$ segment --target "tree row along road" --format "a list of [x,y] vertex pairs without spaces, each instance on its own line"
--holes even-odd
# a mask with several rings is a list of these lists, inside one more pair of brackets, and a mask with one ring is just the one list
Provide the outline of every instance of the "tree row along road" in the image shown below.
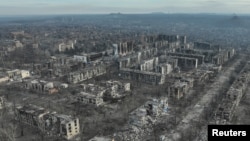
[[241,62],[246,59],[246,58],[245,54],[244,56],[242,55],[226,69],[222,72],[215,78],[216,80],[210,85],[210,89],[209,90],[204,92],[204,94],[198,102],[194,104],[194,105],[186,115],[182,118],[181,122],[177,125],[175,129],[172,130],[172,132],[165,133],[166,139],[168,141],[176,141],[181,139],[182,138],[181,134],[186,132],[192,129],[194,121],[200,121],[201,116],[204,112],[205,108],[211,106],[210,104],[214,98],[215,99],[218,95],[222,94],[221,92],[229,82],[230,81],[230,77],[241,67],[240,69],[242,69],[244,66],[245,65],[241,66]]

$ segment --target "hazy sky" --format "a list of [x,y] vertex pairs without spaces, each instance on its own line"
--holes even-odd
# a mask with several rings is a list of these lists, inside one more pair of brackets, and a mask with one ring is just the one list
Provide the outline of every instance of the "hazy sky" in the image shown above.
[[101,13],[119,12],[124,13],[148,13],[155,12],[178,13],[239,13],[250,13],[250,0],[0,0],[0,15],[11,15],[34,14],[78,14]]

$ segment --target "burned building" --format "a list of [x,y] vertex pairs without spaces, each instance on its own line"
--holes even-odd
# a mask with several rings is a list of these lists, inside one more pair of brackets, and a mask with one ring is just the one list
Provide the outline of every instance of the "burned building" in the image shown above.
[[23,123],[29,125],[33,127],[35,127],[41,130],[43,130],[43,124],[41,120],[41,118],[45,115],[49,113],[50,112],[45,109],[45,108],[34,105],[33,105],[29,104],[31,105],[20,106],[16,107],[16,111],[15,112],[16,116],[16,120],[20,122],[21,123]]
[[141,61],[143,62],[139,64],[139,70],[142,71],[153,71],[158,64],[159,64],[159,60],[158,57],[155,57],[147,60]]
[[186,57],[182,57],[175,56],[171,57],[178,60],[178,66],[185,69],[189,68],[190,69],[194,69],[192,68],[196,69],[198,66],[198,59]]
[[[167,98],[163,98],[159,99],[153,99],[148,101],[143,105],[130,113],[129,115],[129,119],[128,123],[131,125],[137,126],[140,127],[146,126],[149,124],[154,124],[156,118],[163,114],[167,112],[168,105],[168,101]],[[150,122],[152,123],[149,123]]]
[[214,76],[214,72],[213,71],[198,69],[196,69],[196,70],[189,73],[189,76],[193,78],[194,80],[194,85],[200,84],[205,82]]
[[121,69],[122,68],[126,68],[135,67],[140,61],[139,55],[135,54],[127,56],[121,58],[117,61],[119,61],[119,68]]
[[41,119],[44,124],[44,131],[47,135],[51,136],[55,135],[59,135],[63,138],[68,139],[68,140],[73,138],[75,136],[80,133],[80,129],[79,120],[78,118],[75,118],[71,116],[61,114],[51,113],[43,116],[42,119]]
[[185,57],[197,59],[198,61],[197,65],[203,64],[204,62],[205,56],[204,55],[194,54],[179,53],[177,53],[169,52],[168,54],[169,56],[178,57]]
[[114,140],[142,140],[146,139],[144,137],[149,134],[152,133],[152,127],[156,122],[159,118],[167,112],[168,105],[167,100],[166,98],[162,98],[160,99],[156,99],[150,100],[140,107],[136,109],[129,114],[129,117],[128,124],[123,127],[119,132],[115,133]]
[[22,70],[16,69],[15,70],[9,71],[7,71],[7,76],[8,74],[9,79],[13,80],[17,80],[26,78],[30,77],[30,72],[26,70]]
[[123,79],[134,80],[140,82],[142,82],[155,85],[163,84],[165,81],[165,75],[160,73],[151,72],[143,71],[132,69],[121,69],[120,72],[120,77]]
[[114,81],[110,80],[103,83],[103,84],[107,89],[104,95],[107,98],[111,98],[111,99],[115,98],[119,98],[125,96],[127,92],[130,92],[131,90],[131,84],[129,83],[123,83],[119,81]]
[[235,55],[235,53],[234,49],[230,49],[228,50],[224,50],[220,52],[212,58],[212,63],[218,65],[223,65],[225,63]]
[[214,113],[214,121],[215,123],[224,124],[231,121],[234,115],[236,109],[245,93],[249,82],[250,81],[249,64],[243,69],[243,70],[240,74],[240,75],[233,83],[222,100],[217,108]]
[[123,79],[136,80],[134,81],[142,82],[155,85],[163,84],[165,81],[165,76],[173,71],[175,64],[175,63],[174,59],[168,59],[168,61],[161,59],[161,62],[159,58],[160,57],[152,57],[152,58],[144,60],[143,60],[139,63],[135,64],[134,67],[126,68],[120,68],[120,72],[119,76]]
[[68,50],[74,49],[74,44],[77,42],[75,41],[70,40],[66,42],[63,42],[57,45],[57,48],[59,52],[64,52]]
[[76,98],[77,102],[85,104],[91,104],[97,106],[99,106],[103,104],[104,103],[103,100],[103,96],[106,90],[104,87],[98,86],[91,84],[82,84],[83,89],[82,90],[81,92],[77,94]]
[[156,48],[149,48],[141,50],[138,52],[139,60],[140,61],[152,58],[158,55],[158,49]]
[[58,92],[58,88],[55,87],[53,82],[49,82],[42,80],[32,80],[30,81],[26,81],[25,84],[25,88],[39,93],[49,94],[53,94]]
[[41,132],[48,136],[58,136],[67,139],[71,139],[75,136],[80,133],[79,119],[67,115],[57,114],[55,112],[51,112],[41,107],[34,105],[29,104],[31,105],[20,106],[16,107],[15,112],[16,116],[16,120],[21,124],[25,124],[37,129]]
[[169,98],[179,99],[186,95],[190,89],[191,88],[193,87],[193,80],[189,80],[191,79],[187,80],[177,80],[173,83],[167,83],[167,88],[166,86],[165,90]]
[[129,42],[121,42],[118,44],[113,44],[114,48],[115,55],[118,55],[123,56],[129,54],[131,54],[133,52],[134,44],[132,41],[127,41]]
[[80,71],[69,73],[67,77],[69,83],[76,83],[84,81],[88,79],[94,78],[94,77],[102,75],[106,73],[106,69],[105,65],[101,64],[103,65],[92,66],[94,67],[89,67],[85,68]]

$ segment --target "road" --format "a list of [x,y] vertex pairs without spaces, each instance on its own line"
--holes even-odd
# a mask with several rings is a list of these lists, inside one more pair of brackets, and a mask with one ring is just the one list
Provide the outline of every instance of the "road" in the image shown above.
[[176,128],[171,131],[164,134],[166,137],[165,141],[176,141],[181,139],[181,135],[191,129],[192,129],[194,121],[199,121],[202,114],[203,114],[205,107],[209,107],[211,105],[209,105],[216,96],[221,94],[222,89],[228,84],[230,80],[230,76],[232,76],[232,75],[240,65],[241,61],[245,59],[245,56],[242,56],[234,62],[228,68],[221,72],[220,73],[215,79],[214,83],[211,84],[209,89],[204,94],[199,101],[194,104],[194,106],[189,109],[189,111],[182,119],[176,127]]

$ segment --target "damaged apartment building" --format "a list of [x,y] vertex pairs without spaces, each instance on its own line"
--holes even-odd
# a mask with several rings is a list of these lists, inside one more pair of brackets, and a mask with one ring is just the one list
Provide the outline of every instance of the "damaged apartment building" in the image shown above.
[[30,77],[30,72],[28,70],[24,70],[14,69],[16,70],[7,71],[7,76],[10,78],[8,79],[13,81],[14,80],[22,80],[22,79]]
[[165,91],[168,96],[168,98],[178,99],[178,100],[183,97],[188,93],[191,88],[193,88],[194,83],[194,79],[190,78],[187,78],[183,77],[185,78],[181,78],[169,79],[166,83]]
[[222,100],[217,108],[214,113],[214,121],[215,123],[224,124],[231,121],[234,115],[236,109],[245,93],[250,80],[250,68],[249,63],[243,70],[238,77],[231,86]]
[[223,50],[219,52],[216,56],[213,57],[212,63],[218,65],[222,65],[230,59],[235,55],[235,51],[232,47],[232,49]]
[[188,48],[177,48],[174,50],[170,52],[167,52],[167,55],[172,57],[178,59],[178,66],[184,68],[196,68],[201,65],[205,63],[211,63],[219,66],[222,65],[230,59],[235,55],[235,50],[232,48],[222,48],[219,46],[208,44],[210,43],[195,42],[193,45]]
[[[155,85],[164,84],[166,75],[171,73],[176,67],[177,61],[183,61],[177,58],[164,57],[169,59],[165,60],[167,59],[159,59],[159,55],[165,52],[157,47],[144,47],[143,49],[131,55],[123,57],[119,59],[120,77],[124,79],[134,80],[137,82],[142,82]],[[154,44],[154,42],[159,41],[165,41],[169,44],[165,46],[168,47],[179,47],[182,45],[186,44],[186,38],[185,36],[173,35],[157,35],[159,36],[154,36],[147,38],[148,45]],[[188,59],[190,60],[185,62],[188,66],[192,66],[197,67],[198,61],[197,59]],[[186,59],[182,58],[184,59],[184,64]]]
[[128,41],[126,42],[121,42],[118,44],[113,44],[114,50],[114,55],[117,56],[124,56],[128,54],[131,54],[133,52],[134,44],[132,41]]
[[34,128],[36,128],[45,135],[47,136],[51,136],[60,137],[68,140],[73,138],[80,133],[80,130],[79,119],[75,117],[73,117],[66,115],[58,114],[54,112],[51,112],[41,107],[34,105],[29,104],[31,105],[18,106],[15,110],[16,120],[20,123],[18,124],[23,124],[28,125]]
[[102,105],[104,103],[103,100],[103,96],[106,90],[106,88],[92,84],[81,84],[82,90],[81,88],[81,92],[76,95],[76,98],[77,102],[84,104],[89,104],[93,105],[98,106]]
[[131,90],[131,84],[129,83],[124,83],[119,81],[109,80],[110,81],[106,81],[101,84],[106,88],[105,94],[104,92],[104,97],[107,99],[115,99],[123,97],[127,95]]
[[171,64],[164,62],[160,62],[158,57],[153,57],[153,58],[140,61],[135,67],[127,68],[120,68],[120,77],[124,79],[134,80],[138,82],[142,82],[155,85],[161,84],[165,83],[165,76],[173,71],[173,67]]
[[42,80],[28,80],[30,81],[25,81],[25,88],[29,90],[44,94],[53,94],[58,92],[59,91],[58,88],[55,87],[53,82],[49,82]]
[[81,70],[77,70],[79,71],[69,73],[67,77],[69,83],[76,83],[84,81],[88,79],[89,79],[105,74],[107,70],[106,71],[106,67],[105,64],[99,64],[101,65],[90,66],[92,67],[87,67]]
[[118,81],[109,80],[109,81],[102,82],[100,85],[88,84],[81,84],[81,88],[79,93],[77,94],[76,99],[79,103],[95,105],[95,106],[99,106],[103,104],[105,99],[106,100],[118,99],[127,95],[131,90],[131,88],[130,83],[125,83]]

